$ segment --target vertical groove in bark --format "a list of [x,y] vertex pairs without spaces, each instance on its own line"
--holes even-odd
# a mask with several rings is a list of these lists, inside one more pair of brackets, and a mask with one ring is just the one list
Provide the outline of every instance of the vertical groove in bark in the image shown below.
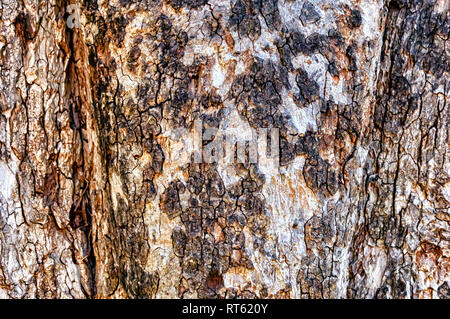
[[86,268],[88,277],[85,289],[85,292],[88,297],[94,297],[96,294],[96,282],[95,278],[96,270],[96,262],[93,241],[93,230],[92,226],[93,220],[92,212],[91,195],[95,189],[92,184],[94,159],[93,154],[96,150],[94,149],[92,138],[96,136],[88,132],[95,129],[92,123],[92,99],[90,89],[90,76],[86,69],[88,64],[83,32],[78,29],[73,29],[67,28],[69,51],[71,54],[67,71],[69,104],[71,117],[71,127],[77,132],[79,139],[79,161],[75,163],[73,170],[75,189],[74,193],[76,194],[69,214],[70,222],[70,227],[74,230],[81,229],[85,236],[87,250],[83,262]]
[[1,22],[3,44],[2,49],[2,145],[6,146],[2,153],[1,235],[0,278],[0,293],[2,297],[79,298],[90,295],[90,271],[85,262],[89,255],[87,219],[77,220],[72,218],[73,212],[85,210],[86,206],[83,194],[85,187],[83,178],[85,166],[83,156],[82,120],[79,112],[82,104],[76,91],[82,89],[84,85],[71,79],[74,60],[64,18],[65,4],[53,2],[11,1],[3,2]]
[[374,180],[370,185],[378,196],[370,213],[370,219],[376,232],[367,242],[383,240],[386,257],[386,267],[381,285],[377,290],[377,297],[434,297],[449,298],[439,287],[446,286],[449,274],[448,235],[448,203],[445,186],[448,182],[447,159],[449,111],[446,101],[448,89],[448,56],[444,46],[448,35],[448,14],[445,3],[425,1],[413,3],[390,0],[385,27],[385,36],[376,106],[373,125],[373,148],[375,157]]

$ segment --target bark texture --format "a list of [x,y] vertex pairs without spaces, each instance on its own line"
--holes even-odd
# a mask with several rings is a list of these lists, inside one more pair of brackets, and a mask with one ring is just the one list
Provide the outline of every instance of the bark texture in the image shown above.
[[[450,244],[449,77],[449,5],[447,0],[144,0],[83,0],[0,0],[0,298],[392,298],[450,298]],[[250,127],[280,129],[280,169],[259,164],[183,163],[179,157],[181,142],[169,133],[181,128],[191,131],[198,118],[207,126],[240,133]]]

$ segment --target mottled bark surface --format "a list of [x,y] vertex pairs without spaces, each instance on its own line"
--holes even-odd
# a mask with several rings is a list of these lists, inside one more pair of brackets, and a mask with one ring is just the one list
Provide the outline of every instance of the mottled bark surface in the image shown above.
[[[0,11],[0,298],[446,298],[450,298],[450,243],[449,85],[448,2],[444,0],[277,0],[164,0],[64,1],[1,0]],[[280,168],[258,164],[186,163],[179,159],[180,141],[170,134],[177,129],[192,131],[198,118],[207,126],[240,133],[247,128],[278,128],[280,133]]]

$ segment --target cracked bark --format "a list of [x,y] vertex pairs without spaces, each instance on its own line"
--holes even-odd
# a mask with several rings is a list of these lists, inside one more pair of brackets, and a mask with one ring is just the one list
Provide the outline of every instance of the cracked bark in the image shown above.
[[[448,3],[443,0],[310,1],[278,0],[186,1],[178,0],[55,1],[2,0],[0,6],[0,298],[233,298],[449,298],[449,239],[450,165],[448,155]],[[268,169],[259,164],[185,164],[178,157],[181,142],[169,136],[171,131],[182,128],[192,132],[195,119],[202,119],[205,126],[239,131],[247,127],[280,129],[280,170]],[[80,24],[68,28],[69,4],[80,7]]]

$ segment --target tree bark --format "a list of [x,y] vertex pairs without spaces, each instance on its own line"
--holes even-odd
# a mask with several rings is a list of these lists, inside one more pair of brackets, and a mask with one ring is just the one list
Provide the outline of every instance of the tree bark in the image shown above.
[[[337,0],[147,0],[77,1],[1,0],[0,13],[0,298],[450,298],[450,213],[449,111],[448,2],[444,0]],[[206,127],[240,135],[249,128],[279,129],[279,168],[261,163],[197,163],[180,159],[181,140],[172,134],[179,129],[193,134],[197,119]],[[204,148],[219,139],[216,134],[202,144]]]

